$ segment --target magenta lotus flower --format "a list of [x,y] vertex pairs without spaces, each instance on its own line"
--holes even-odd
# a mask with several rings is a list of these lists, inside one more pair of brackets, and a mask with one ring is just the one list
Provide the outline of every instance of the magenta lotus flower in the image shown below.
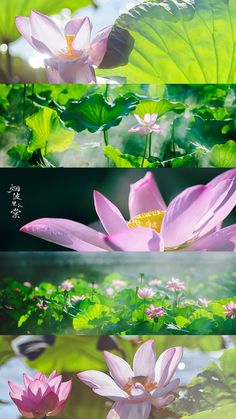
[[223,306],[223,307],[226,311],[223,313],[227,316],[226,317],[233,319],[236,319],[236,303],[235,303],[232,301],[227,304],[228,305]]
[[160,409],[174,401],[175,397],[172,392],[176,390],[180,382],[178,378],[171,380],[182,357],[183,351],[181,347],[170,348],[163,353],[156,362],[155,344],[154,340],[149,340],[139,347],[134,357],[133,364],[133,370],[125,360],[109,352],[104,352],[105,359],[110,372],[110,376],[102,372],[92,370],[77,374],[78,378],[91,388],[95,393],[108,398],[115,402],[112,408],[108,414],[107,419],[148,419],[152,408]]
[[131,185],[129,199],[130,220],[126,221],[117,207],[99,192],[94,191],[94,203],[97,214],[107,234],[105,234],[79,223],[65,219],[44,218],[33,221],[22,227],[21,231],[77,251],[153,251],[236,251],[236,224],[221,229],[221,224],[235,206],[236,202],[236,168],[224,172],[205,185],[197,185],[186,189],[174,198],[167,208],[151,172],[147,172],[142,179]]
[[41,309],[46,311],[48,308],[48,307],[44,302],[43,300],[40,300],[40,302],[36,304],[37,307]]
[[107,48],[108,37],[111,31],[111,27],[104,29],[97,34],[95,38],[91,41],[92,25],[88,17],[72,20],[67,23],[63,32],[51,18],[36,11],[31,11],[30,17],[16,16],[16,26],[21,34],[36,51],[50,56],[45,61],[45,66],[49,83],[87,83],[96,82],[96,78],[94,70],[94,66],[98,66],[102,61]]
[[137,294],[140,299],[144,299],[151,298],[156,294],[151,288],[138,288],[137,293]]
[[62,282],[60,288],[64,291],[68,291],[68,292],[72,290],[74,287],[73,283],[71,282],[73,281],[67,280],[66,280]]
[[137,120],[138,124],[128,130],[130,132],[138,132],[140,136],[146,136],[154,132],[160,133],[161,131],[161,126],[155,123],[158,117],[157,113],[152,114],[146,113],[143,119],[138,114],[134,114],[135,119]]
[[80,296],[72,296],[71,301],[76,303],[80,301],[84,301],[86,298],[86,296],[82,295]]
[[167,282],[166,287],[167,288],[174,292],[185,290],[185,286],[184,282],[183,282],[176,278],[175,279],[173,276],[171,280]]
[[205,298],[199,298],[198,300],[198,304],[204,307],[207,307],[211,301]]
[[72,387],[72,380],[62,383],[62,376],[58,375],[56,371],[55,371],[48,377],[41,373],[37,373],[34,378],[31,377],[25,374],[23,376],[25,388],[9,380],[9,385],[11,389],[10,396],[22,415],[27,418],[33,418],[40,419],[49,416],[58,416],[62,412]]
[[157,318],[162,317],[166,314],[165,313],[162,307],[155,307],[152,303],[149,308],[146,309],[145,313],[148,317],[149,321],[150,320]]

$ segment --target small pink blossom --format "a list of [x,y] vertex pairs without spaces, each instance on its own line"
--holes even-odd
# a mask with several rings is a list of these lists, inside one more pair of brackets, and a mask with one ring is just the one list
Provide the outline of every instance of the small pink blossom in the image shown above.
[[152,303],[149,308],[146,309],[145,313],[148,317],[149,320],[151,320],[155,318],[162,317],[166,314],[165,313],[162,307],[155,307]]
[[25,286],[29,288],[33,287],[32,286],[32,283],[27,281],[26,281],[22,284]]
[[14,309],[13,306],[9,305],[5,305],[5,308],[9,310],[13,310]]
[[109,296],[113,296],[115,294],[115,290],[113,288],[109,287],[106,289],[106,294]]
[[68,291],[68,292],[72,290],[74,287],[73,283],[69,280],[65,280],[64,283],[63,281],[60,287],[63,291]]
[[110,399],[115,402],[106,419],[148,419],[152,408],[160,410],[171,403],[176,399],[174,393],[181,381],[177,378],[172,380],[183,354],[183,348],[179,347],[171,348],[162,353],[158,360],[156,360],[155,344],[154,340],[149,340],[139,347],[134,357],[133,364],[133,368],[123,359],[111,353],[105,351],[104,355],[110,374],[110,376],[102,372],[93,370],[82,372],[76,376],[97,394]]
[[58,416],[63,410],[72,387],[72,381],[70,380],[62,384],[62,376],[58,375],[56,371],[55,371],[48,377],[41,373],[37,373],[33,378],[25,374],[23,375],[24,387],[12,381],[9,381],[9,385],[11,389],[10,396],[22,415],[27,418],[43,419],[46,416]]
[[118,279],[117,280],[113,280],[112,283],[112,287],[114,287],[117,291],[126,286],[126,282],[124,280]]
[[185,290],[185,286],[184,282],[183,282],[176,278],[175,279],[173,276],[171,280],[167,282],[166,287],[167,288],[174,292]]
[[144,299],[151,298],[157,293],[154,291],[150,288],[138,288],[137,294],[139,298]]
[[151,286],[160,286],[162,283],[162,281],[158,279],[154,279],[152,280],[151,280],[147,283]]
[[150,134],[153,132],[161,133],[161,126],[155,123],[158,117],[157,113],[152,114],[148,113],[144,115],[144,118],[141,118],[138,114],[134,114],[134,116],[137,120],[138,124],[130,129],[129,130],[128,132],[138,132],[140,136],[145,136]]
[[187,306],[187,302],[186,301],[182,301],[181,303],[180,301],[180,306],[182,307],[186,307]]
[[198,304],[204,307],[207,307],[211,301],[206,299],[207,298],[199,298],[198,300]]
[[80,296],[72,296],[71,301],[77,303],[75,302],[84,301],[86,298],[86,296],[82,295]]
[[233,319],[236,319],[236,303],[235,303],[232,301],[227,304],[228,305],[223,306],[223,307],[226,311],[223,313],[227,316],[226,317]]
[[21,292],[20,288],[16,288],[13,290],[17,293],[20,293]]
[[44,302],[42,299],[40,302],[36,304],[37,307],[43,310],[47,310],[48,308],[48,307]]

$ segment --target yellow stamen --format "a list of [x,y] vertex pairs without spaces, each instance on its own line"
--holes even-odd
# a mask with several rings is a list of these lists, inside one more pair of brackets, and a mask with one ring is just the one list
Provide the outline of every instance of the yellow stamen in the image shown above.
[[74,55],[73,52],[73,47],[72,45],[75,38],[75,36],[73,35],[66,35],[67,46],[68,50],[68,55],[72,57]]
[[149,392],[153,391],[154,390],[158,387],[157,383],[155,381],[151,381],[148,377],[142,376],[136,376],[138,377],[134,377],[130,378],[123,388],[123,389],[126,393],[131,394],[132,389],[137,383],[142,384],[146,391]]
[[162,222],[165,215],[166,211],[162,211],[154,210],[156,211],[151,211],[137,215],[128,222],[128,227],[131,228],[143,227],[152,229],[159,233],[160,233],[161,227]]

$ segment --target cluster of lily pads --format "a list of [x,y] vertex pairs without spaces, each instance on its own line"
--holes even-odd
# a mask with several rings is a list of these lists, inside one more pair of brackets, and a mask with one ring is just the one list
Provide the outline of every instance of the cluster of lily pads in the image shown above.
[[0,91],[0,124],[1,142],[4,165],[20,167],[43,167],[76,166],[96,167],[109,165],[122,168],[189,167],[217,167],[228,168],[236,166],[235,119],[235,85],[156,85],[93,85],[2,85]]
[[203,291],[204,287],[198,293],[198,298],[192,297],[185,282],[176,278],[165,281],[158,279],[153,279],[145,283],[143,274],[135,286],[115,273],[105,278],[102,284],[87,281],[83,279],[67,279],[58,286],[48,282],[43,282],[36,287],[27,281],[23,283],[13,280],[8,281],[6,286],[1,290],[0,301],[2,315],[1,332],[6,334],[6,330],[16,334],[24,334],[39,333],[50,334],[53,330],[54,334],[101,334],[105,335],[114,334],[206,334],[234,334],[236,329],[236,297],[229,295],[224,298],[206,298]]

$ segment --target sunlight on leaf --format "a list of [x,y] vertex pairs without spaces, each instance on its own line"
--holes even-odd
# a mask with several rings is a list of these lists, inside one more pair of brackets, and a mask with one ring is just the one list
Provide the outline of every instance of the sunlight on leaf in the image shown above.
[[33,135],[28,148],[28,152],[32,152],[38,149],[43,149],[43,156],[51,152],[62,152],[66,150],[71,144],[74,138],[74,132],[64,126],[64,123],[60,119],[57,114],[57,112],[50,108],[44,107],[34,114],[26,119],[26,123],[28,127],[32,129]]
[[[126,82],[141,83],[232,83],[236,83],[236,52],[235,48],[236,38],[236,0],[179,0],[165,0],[160,2],[156,0],[138,5],[119,17],[114,26],[108,44],[109,53],[113,52],[114,60],[113,70],[101,70],[101,74],[113,76],[124,77]],[[134,47],[128,58],[121,56],[118,68],[116,46],[119,40],[121,27],[134,39]]]
[[223,168],[232,168],[236,167],[236,142],[232,140],[228,140],[225,144],[216,144],[212,149],[209,156],[211,164],[212,164],[216,167]]

